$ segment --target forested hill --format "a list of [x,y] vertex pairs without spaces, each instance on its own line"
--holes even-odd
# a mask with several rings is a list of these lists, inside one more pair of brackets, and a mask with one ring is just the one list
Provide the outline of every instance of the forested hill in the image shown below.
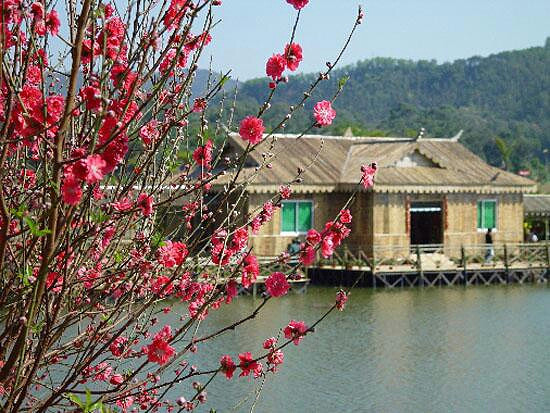
[[[334,106],[338,113],[337,120],[333,126],[322,130],[323,133],[340,134],[350,125],[354,134],[415,136],[420,127],[425,127],[429,137],[450,137],[463,128],[462,142],[493,164],[516,172],[521,169],[530,169],[533,177],[545,181],[550,178],[548,167],[550,144],[550,37],[544,46],[439,64],[434,61],[415,61],[379,58],[362,61],[333,72],[330,80],[323,82],[305,110],[294,116],[287,126],[286,132],[295,132],[303,129],[311,120],[311,106],[321,97],[333,96],[341,77],[350,76]],[[297,102],[317,76],[312,74],[292,77],[289,84],[279,84],[272,106],[266,119],[269,124],[281,119],[290,104]],[[247,81],[240,88],[238,109],[239,115],[246,113],[265,100],[269,92],[266,78]]]

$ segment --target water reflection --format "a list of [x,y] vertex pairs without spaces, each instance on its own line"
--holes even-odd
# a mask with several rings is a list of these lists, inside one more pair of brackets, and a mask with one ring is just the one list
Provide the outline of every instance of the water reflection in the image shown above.
[[[397,412],[456,411],[550,411],[550,294],[547,287],[527,286],[495,286],[474,288],[416,289],[388,291],[354,290],[345,312],[332,315],[297,347],[291,346],[285,351],[285,361],[278,375],[269,375],[256,407],[256,412],[353,412],[374,411]],[[259,352],[264,339],[273,335],[292,318],[313,322],[334,299],[336,288],[311,287],[306,295],[292,295],[270,302],[260,316],[235,332],[229,332],[210,344],[199,347],[196,362],[205,368],[203,361],[215,362],[223,353],[234,355],[243,351]],[[228,381],[220,376],[211,384],[209,407],[220,411],[249,411],[258,382],[244,378]],[[241,296],[235,303],[223,310],[213,312],[206,322],[207,330],[223,326],[249,313],[255,304],[251,298]],[[172,396],[189,395],[189,389],[175,389]]]

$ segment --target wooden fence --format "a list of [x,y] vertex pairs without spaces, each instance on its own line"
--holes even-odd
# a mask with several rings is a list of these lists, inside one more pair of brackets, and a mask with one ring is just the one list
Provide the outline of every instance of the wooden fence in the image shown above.
[[357,248],[353,249],[345,246],[337,250],[329,260],[319,257],[320,267],[341,267],[352,269],[407,271],[450,269],[464,268],[465,264],[468,268],[514,268],[518,267],[537,268],[550,268],[550,242],[542,242],[540,243],[524,243],[463,245],[452,250],[442,244],[426,245],[414,245],[409,247],[395,246],[375,246],[370,256],[362,250]]
[[311,272],[313,281],[317,281],[322,277],[328,283],[347,284],[359,271],[365,279],[363,285],[375,287],[417,286],[490,284],[499,283],[548,282],[550,267],[550,242],[526,243],[463,245],[453,251],[444,245],[423,245],[407,247],[395,246],[375,246],[370,256],[360,249],[353,250],[348,247],[341,248],[329,259],[320,258],[319,263]]

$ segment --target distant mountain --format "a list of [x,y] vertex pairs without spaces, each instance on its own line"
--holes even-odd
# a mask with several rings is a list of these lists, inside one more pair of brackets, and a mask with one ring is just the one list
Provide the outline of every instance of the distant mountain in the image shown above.
[[[202,95],[206,92],[218,82],[221,78],[223,74],[218,72],[214,72],[210,73],[207,69],[198,69],[196,72],[195,78],[192,85],[192,90],[193,96],[198,96]],[[237,84],[238,83],[234,80],[230,78],[223,85],[224,90],[228,93],[232,92]]]
[[[418,61],[378,58],[362,61],[335,71],[330,80],[322,82],[303,112],[296,113],[286,127],[287,133],[303,130],[311,121],[311,108],[318,99],[333,96],[340,78],[349,75],[349,79],[334,106],[338,113],[337,120],[332,127],[318,131],[329,134],[340,134],[351,125],[355,135],[364,134],[384,136],[391,135],[414,136],[421,127],[426,128],[427,137],[447,137],[455,135],[459,130],[464,129],[461,141],[492,164],[505,167],[515,172],[529,168],[533,177],[543,181],[550,180],[548,165],[550,154],[550,37],[544,46],[501,53],[485,57],[474,57],[441,64],[431,61]],[[289,105],[297,102],[317,76],[312,74],[293,76],[288,84],[280,84],[265,120],[270,127],[284,117]],[[240,86],[237,115],[244,116],[265,100],[269,93],[266,78],[247,81]]]

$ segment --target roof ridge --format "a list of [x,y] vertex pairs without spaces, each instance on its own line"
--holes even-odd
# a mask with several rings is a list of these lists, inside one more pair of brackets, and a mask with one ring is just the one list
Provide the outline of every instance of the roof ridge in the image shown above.
[[351,155],[352,149],[354,145],[350,145],[347,150],[346,157],[345,161],[344,162],[340,171],[339,180],[341,182],[343,181],[345,170],[346,172],[347,165],[351,157]]
[[277,138],[290,139],[295,139],[299,137],[302,139],[321,139],[332,140],[349,141],[354,144],[358,144],[366,142],[386,143],[390,143],[398,141],[401,142],[407,142],[414,141],[414,138],[404,137],[394,137],[360,136],[355,136],[349,137],[338,135],[305,134],[281,133],[275,133],[270,135]]

